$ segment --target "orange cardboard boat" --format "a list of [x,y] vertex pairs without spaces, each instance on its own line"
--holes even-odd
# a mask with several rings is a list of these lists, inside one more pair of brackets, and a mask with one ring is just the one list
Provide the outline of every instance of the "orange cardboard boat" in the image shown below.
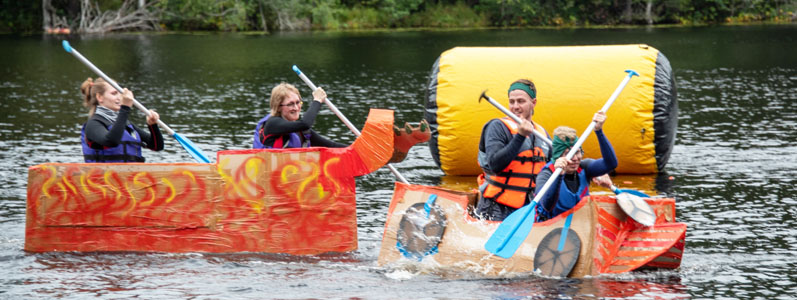
[[360,136],[347,148],[319,148],[219,151],[215,164],[189,163],[48,163],[30,167],[28,175],[25,250],[35,252],[58,251],[142,251],[165,252],[258,252],[300,254],[353,251],[357,248],[357,227],[354,177],[370,173],[385,165],[393,154],[393,139],[383,138],[393,135],[393,111],[372,109]]
[[[379,265],[401,264],[419,260],[428,261],[441,266],[494,276],[533,271],[535,254],[543,238],[551,231],[563,227],[568,215],[573,214],[571,228],[579,238],[581,245],[576,262],[569,277],[581,277],[606,273],[621,273],[643,268],[679,268],[685,244],[686,224],[676,222],[675,200],[670,198],[645,198],[657,215],[655,225],[646,227],[629,218],[617,204],[614,196],[596,195],[584,197],[574,208],[555,218],[534,224],[532,231],[512,257],[505,259],[486,251],[484,245],[500,223],[475,219],[471,214],[478,198],[476,193],[456,191],[438,187],[405,184],[397,182],[389,210],[378,260]],[[408,239],[402,231],[407,231],[405,214],[412,214],[414,207],[420,207],[432,197],[434,207],[427,216],[431,221],[420,229],[413,232],[416,238],[409,238],[410,242],[402,241]],[[435,248],[421,255],[406,252],[404,247],[415,247],[412,243],[420,240],[422,245],[430,236]]]

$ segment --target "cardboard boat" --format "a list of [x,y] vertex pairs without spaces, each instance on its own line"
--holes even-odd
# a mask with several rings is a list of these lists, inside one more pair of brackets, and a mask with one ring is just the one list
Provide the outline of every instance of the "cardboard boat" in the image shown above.
[[[471,214],[478,198],[477,193],[457,191],[438,187],[418,185],[409,185],[397,182],[389,209],[378,261],[379,265],[398,264],[421,260],[435,263],[442,267],[452,268],[492,276],[501,276],[513,273],[533,271],[535,254],[543,237],[553,230],[562,228],[568,215],[573,214],[571,228],[577,235],[581,242],[578,258],[569,277],[581,277],[606,273],[621,273],[643,268],[679,268],[685,244],[686,224],[676,222],[675,200],[670,198],[645,199],[653,208],[657,216],[655,225],[646,227],[627,217],[617,204],[614,196],[594,195],[584,197],[574,208],[555,218],[535,224],[529,235],[513,256],[507,259],[496,256],[485,250],[485,244],[500,223],[475,219]],[[436,209],[444,214],[444,230],[434,250],[421,257],[401,250],[406,243],[399,243],[402,219],[412,206],[427,202],[430,197],[434,198]]]
[[393,139],[383,138],[393,135],[393,111],[372,109],[360,136],[347,148],[319,148],[219,151],[216,164],[186,163],[49,163],[30,167],[28,175],[25,250],[35,252],[60,251],[234,252],[256,252],[302,254],[351,251],[357,249],[357,227],[354,177],[370,173],[385,165],[393,154]]

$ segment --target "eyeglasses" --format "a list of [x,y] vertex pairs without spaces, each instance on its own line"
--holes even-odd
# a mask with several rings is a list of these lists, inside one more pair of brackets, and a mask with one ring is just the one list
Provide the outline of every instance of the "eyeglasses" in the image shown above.
[[280,104],[281,108],[283,106],[295,106],[299,107],[303,104],[302,103],[301,101],[295,101],[285,104]]
[[[574,152],[574,156],[579,155],[579,154],[583,156],[584,155],[584,151],[583,148],[579,148],[578,151],[577,150],[575,154]],[[571,148],[567,148],[562,154],[562,157],[566,157],[564,156],[571,151]]]

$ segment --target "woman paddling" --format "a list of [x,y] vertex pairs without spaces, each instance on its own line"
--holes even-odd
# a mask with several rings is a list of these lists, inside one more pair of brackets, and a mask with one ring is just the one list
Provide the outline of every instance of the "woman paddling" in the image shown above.
[[539,192],[557,168],[563,169],[563,173],[553,183],[539,201],[537,208],[537,222],[548,220],[572,208],[585,196],[589,195],[589,182],[594,178],[602,178],[597,183],[606,187],[611,186],[611,181],[601,175],[606,174],[617,167],[617,158],[611,145],[602,130],[602,126],[606,119],[605,112],[598,112],[593,116],[594,130],[600,146],[602,158],[598,159],[583,159],[583,150],[579,149],[570,160],[566,160],[566,155],[576,143],[578,138],[575,130],[569,127],[561,126],[555,129],[553,133],[553,160],[544,167],[537,176],[535,194]]
[[258,122],[254,132],[253,143],[253,148],[257,149],[268,148],[304,148],[312,146],[338,148],[346,147],[346,145],[326,139],[311,129],[323,102],[326,98],[326,92],[319,87],[313,93],[313,100],[305,114],[301,115],[302,102],[297,88],[291,84],[281,83],[272,89],[270,100],[271,112]]
[[145,162],[141,149],[144,147],[156,151],[164,150],[163,138],[158,126],[159,115],[151,109],[146,119],[148,130],[144,131],[128,121],[134,97],[132,92],[124,88],[122,94],[101,78],[94,80],[89,78],[80,85],[84,101],[83,105],[89,109],[89,119],[83,126],[81,133],[81,142],[85,162]]

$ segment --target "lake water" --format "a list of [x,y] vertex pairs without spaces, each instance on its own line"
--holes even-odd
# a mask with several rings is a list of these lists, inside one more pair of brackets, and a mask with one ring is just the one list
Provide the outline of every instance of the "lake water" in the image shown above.
[[[131,89],[144,105],[158,110],[164,121],[208,153],[250,147],[253,124],[269,110],[265,100],[272,87],[282,81],[293,83],[308,97],[310,92],[290,69],[296,63],[356,125],[361,126],[370,107],[394,109],[397,121],[417,122],[423,117],[424,91],[433,62],[443,51],[458,46],[535,46],[625,44],[647,43],[668,56],[675,74],[680,109],[677,137],[665,174],[616,178],[677,199],[678,220],[689,225],[681,269],[575,279],[546,279],[530,274],[488,279],[476,274],[420,266],[398,269],[379,267],[376,262],[395,177],[385,168],[357,180],[359,250],[349,253],[302,257],[270,254],[30,253],[23,252],[27,167],[46,162],[81,162],[78,130],[87,117],[80,99],[79,84],[92,73],[61,48],[61,38],[36,36],[0,36],[0,186],[0,298],[145,298],[149,299],[288,298],[616,298],[724,298],[790,299],[797,296],[797,144],[797,25],[680,28],[420,31],[341,33],[290,33],[267,36],[234,34],[125,34],[68,38],[74,47],[122,85]],[[395,166],[412,183],[468,188],[474,179],[442,176],[425,144],[412,149],[407,159]],[[316,130],[337,141],[350,142],[355,137],[325,108],[316,122]],[[188,162],[192,159],[171,139],[165,151],[144,153],[150,162]],[[135,123],[144,123],[140,113],[135,113]]]

